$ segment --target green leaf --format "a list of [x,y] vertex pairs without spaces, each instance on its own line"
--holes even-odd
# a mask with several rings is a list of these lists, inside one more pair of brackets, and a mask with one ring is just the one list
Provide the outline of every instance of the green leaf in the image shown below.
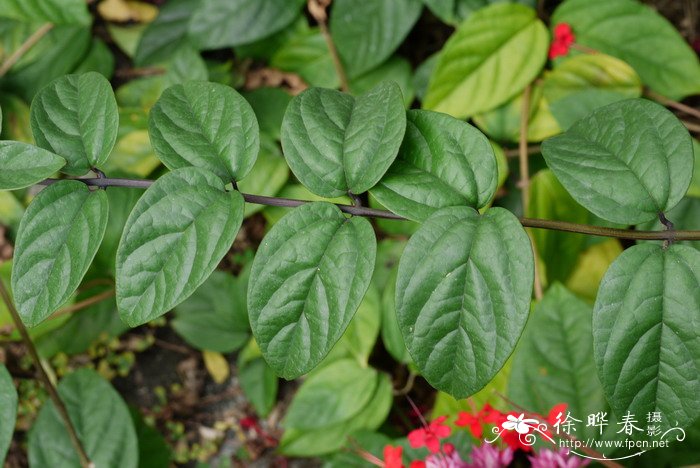
[[20,224],[16,242],[12,275],[12,287],[16,305],[23,322],[30,327],[36,326],[68,301],[79,285],[95,255],[104,235],[108,216],[108,203],[106,194],[102,190],[92,191],[84,184],[76,181],[65,180],[53,184],[40,192],[28,207]]
[[128,219],[117,252],[116,285],[117,303],[122,319],[132,327],[145,323],[163,314],[189,297],[209,276],[233,243],[243,219],[244,201],[239,192],[226,192],[222,181],[214,174],[203,169],[191,167],[175,170],[158,179],[140,198]]
[[199,4],[199,0],[170,0],[161,7],[155,20],[148,24],[141,37],[134,56],[134,63],[138,66],[156,63],[170,58],[174,52],[184,44],[188,44],[187,35],[191,16]]
[[[143,191],[128,187],[119,187],[111,186],[106,188],[107,198],[109,202],[110,211],[104,237],[95,257],[95,264],[107,270],[110,276],[114,276],[116,269],[116,252],[127,220],[134,206],[143,193]],[[121,175],[119,172],[109,173],[115,177]]]
[[356,311],[369,285],[376,257],[376,242],[371,225],[366,219],[355,217],[347,219],[337,207],[328,203],[314,202],[296,208],[277,223],[265,237],[254,259],[248,291],[248,308],[251,328],[266,360],[277,374],[287,379],[296,378],[314,368],[327,354],[342,335]]
[[11,376],[4,365],[0,363],[0,462],[4,463],[5,457],[9,448],[14,432],[17,412],[18,396]]
[[534,275],[534,263],[529,238],[514,215],[502,208],[491,208],[483,216],[470,207],[450,207],[441,209],[425,221],[408,243],[400,261],[396,289],[396,310],[400,328],[410,354],[425,378],[434,387],[461,399],[475,393],[493,378],[512,352],[527,320]]
[[104,41],[94,38],[87,53],[72,72],[75,74],[81,74],[89,72],[96,72],[110,79],[114,73],[115,63],[115,57]]
[[378,374],[376,370],[366,367],[360,367],[354,360],[346,359],[338,361],[328,368],[312,374],[304,383],[297,392],[286,414],[284,422],[284,426],[307,430],[323,428],[348,419],[359,412],[365,407],[377,385]]
[[234,351],[243,346],[249,337],[249,328],[246,305],[247,277],[235,278],[231,274],[220,271],[215,271],[189,298],[175,308],[175,318],[171,323],[173,329],[191,345],[198,349],[226,353]]
[[266,134],[276,140],[280,140],[280,130],[285,112],[288,105],[292,98],[290,94],[281,88],[261,87],[241,94],[249,103],[254,111],[259,123],[261,133]]
[[[113,468],[136,468],[138,464],[138,444],[132,419],[125,403],[111,385],[94,371],[89,369],[80,369],[68,375],[58,384],[58,392],[67,409],[70,418],[87,453],[89,459],[96,467]],[[47,401],[41,409],[29,434],[28,455],[30,465],[34,467],[80,467],[78,456],[73,447],[64,423],[54,405],[51,401]]]
[[632,0],[567,0],[556,9],[552,17],[551,24],[567,23],[571,25],[577,43],[616,57],[630,64],[639,74],[643,82],[659,93],[672,98],[681,98],[688,95],[700,93],[700,64],[695,53],[684,40],[673,25],[648,6]]
[[202,0],[192,16],[189,26],[189,34],[194,43],[202,49],[217,49],[250,43],[268,36],[282,29],[294,21],[297,17],[302,6],[305,2],[301,0]]
[[250,170],[255,162],[259,147],[259,128],[253,111],[248,102],[232,88],[220,84],[204,82],[189,82],[167,88],[151,111],[149,119],[149,131],[155,152],[168,168],[175,169],[191,166],[201,167],[213,172],[226,181],[242,179]]
[[401,44],[419,17],[422,9],[421,0],[336,0],[333,4],[330,20],[330,28],[334,43],[350,77],[356,77],[384,62]]
[[700,143],[697,139],[693,138],[692,140],[695,159],[693,176],[692,177],[690,186],[687,193],[688,196],[700,197]]
[[135,428],[137,438],[139,447],[138,464],[139,468],[163,468],[171,466],[171,462],[173,457],[172,450],[162,435],[157,429],[146,423],[137,409],[131,407],[130,412]]
[[[281,453],[291,456],[313,456],[332,452],[345,445],[347,436],[360,429],[376,429],[385,419],[390,409],[393,398],[391,386],[388,376],[371,368],[361,367],[354,360],[340,360],[319,370],[306,380],[290,405],[289,412],[284,422],[285,430],[279,449]],[[319,425],[317,415],[325,422]],[[341,387],[338,382],[346,382],[347,386]],[[332,394],[328,391],[331,387],[337,390]],[[364,393],[350,394],[354,390]],[[290,419],[290,414],[298,415]],[[358,405],[359,400],[366,402]],[[303,393],[304,398],[297,399]],[[312,400],[315,396],[320,400]],[[348,379],[353,376],[354,380]]]
[[266,417],[275,405],[278,388],[278,377],[265,361],[261,358],[257,358],[245,363],[239,363],[238,370],[238,377],[240,385],[246,397],[251,403],[259,416]]
[[415,94],[413,83],[413,74],[411,64],[404,58],[397,56],[393,56],[376,68],[367,72],[362,75],[351,80],[348,84],[352,94],[358,95],[368,91],[383,81],[392,81],[398,84],[402,94],[405,106],[409,108],[413,101]]
[[65,165],[66,161],[55,154],[29,144],[12,141],[0,141],[0,165],[3,169],[0,173],[0,190],[14,190],[30,186],[49,177]]
[[101,166],[110,154],[116,140],[119,122],[117,104],[110,83],[101,75],[94,71],[79,75],[68,75],[54,81],[38,93],[31,106],[31,128],[38,146],[53,152],[66,159],[67,164],[61,171],[71,175],[82,175],[92,168]]
[[439,18],[443,21],[451,25],[457,25],[462,21],[467,18],[475,11],[485,7],[491,4],[507,1],[511,3],[520,3],[534,8],[536,5],[536,0],[423,0],[423,3]]
[[336,197],[351,192],[357,194],[365,192],[376,184],[395,159],[405,131],[406,120],[401,92],[395,83],[384,82],[357,98],[329,89],[311,88],[296,96],[289,105],[283,121],[281,139],[284,152],[290,167],[298,179],[313,192],[324,197]]
[[539,19],[533,9],[517,4],[499,3],[477,11],[461,24],[442,49],[424,101],[424,108],[447,113],[459,118],[465,118],[491,109],[507,101],[523,90],[540,72],[546,60],[549,42],[547,29]]
[[67,24],[89,26],[92,21],[91,15],[88,11],[86,3],[81,0],[3,0],[0,17],[10,18],[19,21],[33,23],[40,23]]
[[[559,283],[555,283],[549,289],[532,314],[515,352],[507,395],[515,403],[533,412],[545,415],[557,404],[566,403],[571,414],[576,418],[608,410],[601,384],[596,377],[595,363],[593,357],[593,342],[591,326],[592,307],[580,300]],[[600,437],[599,429],[595,427],[585,427],[583,437]]]
[[423,221],[437,209],[448,206],[465,205],[480,208],[488,204],[494,195],[498,181],[497,164],[492,148],[487,138],[479,131],[465,122],[453,118],[447,115],[428,111],[412,110],[407,113],[407,130],[396,161],[376,187],[372,189],[372,195],[383,205],[393,212],[416,221]]
[[396,281],[398,268],[394,268],[387,282],[382,298],[382,308],[381,331],[382,341],[389,354],[396,360],[402,363],[407,364],[411,362],[411,357],[407,348],[399,326],[396,310]]
[[304,82],[313,87],[336,88],[341,84],[339,79],[325,39],[318,28],[307,28],[296,32],[275,51],[270,60],[270,66],[284,71],[298,74]]
[[674,244],[664,250],[659,245],[645,244],[634,246],[624,251],[612,265],[601,283],[593,314],[593,334],[595,362],[606,397],[616,415],[620,417],[628,411],[636,415],[659,412],[664,416],[660,426],[667,428],[676,424],[685,428],[700,416],[700,338],[697,331],[700,326],[700,252],[688,246]]
[[615,103],[599,109],[574,125],[565,133],[544,142],[542,148],[544,158],[559,180],[576,201],[598,216],[612,222],[627,224],[635,224],[647,221],[676,205],[688,188],[692,174],[694,157],[691,139],[686,129],[670,111],[655,103],[640,99],[633,99]]

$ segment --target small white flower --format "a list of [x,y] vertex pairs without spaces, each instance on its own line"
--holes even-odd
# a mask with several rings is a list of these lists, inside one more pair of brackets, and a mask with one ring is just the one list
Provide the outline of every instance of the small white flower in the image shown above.
[[507,415],[507,421],[502,423],[502,428],[508,430],[516,430],[520,434],[528,434],[532,425],[537,425],[538,421],[534,419],[525,419],[523,414],[521,413],[517,418],[512,415]]

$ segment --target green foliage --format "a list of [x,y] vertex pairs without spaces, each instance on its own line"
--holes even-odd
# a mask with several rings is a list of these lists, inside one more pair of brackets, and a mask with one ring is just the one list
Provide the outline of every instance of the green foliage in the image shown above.
[[412,110],[407,113],[407,130],[396,161],[371,193],[379,202],[393,212],[416,221],[423,221],[437,209],[448,206],[465,205],[480,208],[488,204],[495,192],[498,179],[496,159],[488,139],[476,129],[465,123],[446,115],[427,111]]
[[441,51],[423,103],[426,109],[447,113],[459,118],[467,117],[493,108],[503,103],[524,89],[540,72],[546,60],[548,43],[546,27],[536,16],[534,10],[517,4],[499,3],[480,10],[472,15],[460,26]]
[[622,101],[597,110],[573,126],[565,133],[544,142],[542,151],[548,165],[576,201],[601,218],[617,223],[634,224],[651,220],[657,215],[674,207],[684,195],[690,183],[694,158],[690,136],[685,128],[672,113],[659,105],[648,101],[638,99]]
[[38,146],[55,153],[68,161],[62,172],[72,175],[83,175],[90,169],[102,165],[110,154],[116,140],[119,121],[116,101],[109,82],[101,75],[94,72],[78,75],[69,75],[57,80],[38,93],[31,106],[31,121],[32,131]]
[[259,128],[252,109],[245,99],[229,86],[211,83],[190,82],[170,87],[165,91],[151,111],[149,119],[149,132],[154,150],[163,163],[171,169],[193,166],[207,169],[219,175],[224,181],[239,180],[246,176],[254,164],[259,148]]
[[65,160],[53,153],[25,143],[8,141],[0,143],[0,164],[3,168],[0,178],[0,190],[14,190],[26,187],[39,182],[52,175],[66,164]]
[[13,435],[16,421],[18,396],[11,376],[7,370],[4,364],[0,364],[0,459],[3,463]]
[[76,181],[62,181],[51,185],[42,191],[28,208],[20,223],[16,244],[15,259],[12,275],[12,288],[16,305],[23,322],[29,326],[36,326],[69,300],[70,296],[75,292],[92,261],[103,238],[108,218],[108,201],[104,191],[91,192],[86,185]]
[[420,0],[394,0],[389,2],[382,0],[335,0],[330,21],[331,34],[350,77],[356,77],[381,64],[394,52],[409,32],[421,13],[422,7]]
[[663,95],[673,98],[679,98],[700,92],[700,63],[697,56],[671,24],[648,6],[633,0],[567,0],[560,5],[554,13],[551,20],[552,25],[566,22],[570,24],[576,36],[576,42],[619,58],[634,67],[644,83]]
[[348,95],[332,90],[313,88],[304,92],[292,100],[285,114],[282,126],[281,141],[288,162],[296,177],[313,192],[324,197],[336,197],[349,192],[360,194],[374,186],[384,174],[396,157],[406,126],[406,119],[400,89],[394,83],[383,83],[355,99]]
[[396,285],[396,311],[402,334],[413,359],[423,375],[435,388],[445,391],[458,398],[469,396],[487,384],[503,365],[513,350],[527,319],[534,274],[534,263],[529,239],[515,217],[503,208],[491,208],[484,216],[469,207],[442,208],[425,221],[408,243],[401,259]]
[[237,192],[225,192],[223,183],[215,174],[200,168],[190,167],[172,171],[155,182],[139,200],[128,218],[116,256],[116,280],[117,304],[123,320],[131,326],[142,324],[163,314],[190,296],[209,276],[231,245],[242,222],[244,205],[242,196]]
[[376,242],[371,226],[366,219],[355,217],[347,220],[337,207],[322,201],[299,206],[275,224],[258,250],[252,267],[248,293],[248,309],[252,330],[266,360],[281,377],[291,379],[307,373],[320,362],[342,335],[355,313],[368,287],[375,262]]
[[687,246],[673,245],[665,249],[649,244],[634,246],[623,252],[608,270],[602,282],[593,313],[593,334],[594,354],[599,376],[607,399],[616,415],[620,418],[629,411],[634,414],[661,412],[665,418],[660,424],[665,428],[675,425],[686,427],[700,416],[700,383],[697,378],[700,371],[700,343],[697,335],[700,306],[700,252]]
[[[94,371],[87,369],[81,369],[70,374],[59,383],[58,392],[90,460],[97,466],[111,468],[136,468],[138,464],[138,443],[133,422],[126,405],[111,385]],[[42,408],[29,434],[28,452],[30,465],[38,467],[80,467],[78,456],[71,443],[64,424],[52,401],[47,401]]]

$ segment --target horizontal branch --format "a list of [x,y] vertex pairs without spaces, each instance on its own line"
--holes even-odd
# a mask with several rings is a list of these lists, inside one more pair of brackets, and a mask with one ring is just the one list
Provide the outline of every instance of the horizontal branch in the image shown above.
[[[604,227],[561,221],[520,217],[520,223],[525,227],[561,231],[603,237],[636,240],[671,240],[676,241],[687,240],[700,241],[700,231],[671,230],[657,231],[644,231]],[[147,189],[155,181],[117,178],[90,178],[88,179],[73,179],[91,186],[103,188],[110,187],[125,187]],[[270,206],[286,207],[292,208],[311,202],[306,200],[272,197],[243,193],[244,200],[248,203]],[[358,216],[397,220],[408,220],[389,211],[364,207],[341,204],[335,204],[343,212]],[[39,185],[49,185],[61,179],[47,179],[39,183]]]

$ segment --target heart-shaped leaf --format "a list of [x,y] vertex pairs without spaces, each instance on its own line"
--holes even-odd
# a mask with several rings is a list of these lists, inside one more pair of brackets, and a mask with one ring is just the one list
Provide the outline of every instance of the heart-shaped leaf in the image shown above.
[[160,316],[190,296],[209,276],[231,246],[238,232],[243,218],[244,202],[239,192],[226,192],[222,181],[214,174],[203,169],[191,167],[173,171],[158,179],[140,198],[128,219],[117,251],[116,272],[116,287],[117,303],[122,319],[131,326],[137,326]]
[[641,99],[630,99],[609,105],[597,110],[571,127],[568,131],[543,143],[542,153],[548,165],[573,198],[590,211],[602,218],[612,222],[627,224],[636,224],[650,220],[675,206],[686,192],[690,183],[694,161],[692,142],[687,130],[672,113],[660,105]]
[[405,136],[397,159],[380,182],[371,192],[381,204],[393,212],[416,221],[422,221],[429,217],[436,209],[448,206],[464,205],[480,208],[488,204],[494,195],[498,181],[498,169],[492,146],[482,133],[467,123],[444,114],[428,111],[412,110],[407,113],[408,122]]
[[54,81],[40,91],[33,100],[31,107],[31,127],[37,145],[64,158],[68,162],[61,172],[72,175],[83,175],[94,167],[98,167],[105,162],[115,144],[119,123],[117,104],[110,83],[100,73],[90,72],[78,75],[68,75]]
[[313,192],[324,197],[336,197],[351,192],[359,195],[374,186],[385,173],[397,155],[406,127],[406,118],[400,89],[394,82],[384,82],[356,98],[334,90],[319,88],[311,88],[295,97],[288,107],[283,120],[281,138],[284,153],[290,167],[298,179]]
[[149,119],[149,131],[154,151],[167,167],[174,169],[191,166],[200,167],[213,172],[227,182],[233,180],[237,181],[245,177],[254,165],[260,147],[258,122],[249,103],[232,88],[221,84],[205,82],[188,82],[168,88],[161,96],[151,111]]
[[594,354],[599,376],[608,401],[618,418],[629,412],[637,415],[659,412],[663,415],[662,428],[677,425],[685,428],[700,416],[700,278],[700,252],[686,245],[672,245],[665,250],[658,245],[645,244],[634,246],[624,251],[612,265],[602,280],[594,310],[593,323]]
[[0,190],[13,190],[23,188],[34,184],[52,175],[67,163],[64,159],[50,152],[29,144],[13,141],[0,141],[0,166],[2,170],[0,174]]
[[409,241],[400,261],[396,287],[396,311],[401,331],[411,356],[425,378],[433,387],[462,399],[477,392],[493,378],[511,354],[527,320],[534,277],[534,262],[529,238],[513,214],[503,208],[491,208],[483,216],[470,207],[448,207],[440,210],[426,220]]
[[287,379],[295,378],[306,373],[318,364],[343,334],[368,288],[376,256],[376,241],[371,225],[366,219],[356,217],[347,219],[336,206],[322,201],[299,206],[275,224],[263,241],[253,263],[248,292],[248,310],[252,330],[266,360],[279,375]]
[[700,93],[700,63],[695,53],[672,24],[649,6],[633,0],[567,0],[558,7],[552,16],[551,24],[568,23],[572,28],[577,44],[581,44],[619,58],[630,64],[639,74],[643,82],[659,93],[672,98],[681,98],[688,95]]
[[6,454],[12,440],[16,421],[18,397],[12,378],[4,364],[0,364],[0,462],[4,462]]
[[75,181],[65,180],[53,184],[41,191],[28,207],[22,219],[17,236],[12,274],[12,287],[16,305],[23,322],[28,326],[33,327],[48,317],[67,301],[77,288],[91,263],[103,238],[108,218],[108,203],[106,194],[103,190],[91,191],[85,184]]
[[492,109],[518,94],[539,74],[546,61],[549,40],[547,29],[537,17],[535,10],[522,5],[506,3],[499,3],[477,11],[461,24],[440,53],[436,67],[432,75],[424,104],[425,109],[445,112],[459,118],[463,118]]
[[401,44],[419,17],[422,10],[421,0],[336,0],[331,11],[330,28],[335,45],[349,75],[354,78],[382,64]]
[[[58,385],[58,392],[86,452],[90,461],[97,467],[112,468],[136,468],[138,464],[138,442],[133,422],[128,409],[121,397],[109,383],[92,369],[80,369],[66,376]],[[48,400],[42,408],[29,434],[28,455],[31,467],[81,467],[80,462],[66,430],[65,424],[52,402]]]

